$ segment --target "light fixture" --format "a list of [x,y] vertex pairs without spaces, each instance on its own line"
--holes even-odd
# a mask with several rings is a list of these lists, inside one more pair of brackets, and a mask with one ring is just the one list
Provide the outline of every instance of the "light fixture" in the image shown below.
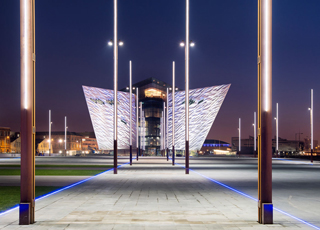
[[123,46],[124,45],[123,41],[119,40],[118,44],[119,46]]
[[182,40],[180,43],[180,47],[184,47],[185,46],[185,42]]
[[113,40],[111,38],[108,42],[108,46],[113,46]]
[[195,44],[191,39],[190,43],[190,47],[194,47],[195,45]]

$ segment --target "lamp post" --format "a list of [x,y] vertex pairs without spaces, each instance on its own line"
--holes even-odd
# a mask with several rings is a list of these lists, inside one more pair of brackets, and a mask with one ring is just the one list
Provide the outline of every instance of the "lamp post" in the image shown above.
[[64,139],[65,145],[65,156],[67,156],[67,127],[68,129],[67,124],[67,118],[65,115],[65,141]]
[[142,134],[143,136],[142,127],[142,116],[143,118],[142,109],[142,102],[140,102],[140,107],[139,105],[140,111],[140,144],[139,153],[140,157],[142,155],[140,151],[142,151],[143,146],[142,145]]
[[169,141],[168,135],[169,119],[169,107],[168,100],[169,90],[167,87],[166,102],[166,150],[167,162],[169,159],[169,148],[168,139]]
[[130,132],[129,136],[130,134],[129,140],[130,138],[130,165],[132,165],[132,63],[130,60],[129,65],[129,86],[130,90],[129,97],[130,116],[130,121],[129,123],[130,125],[129,130],[130,128]]
[[185,49],[185,173],[189,175],[189,50],[190,46],[193,47],[195,46],[195,43],[189,40],[189,0],[186,0],[186,33],[185,44],[184,41],[180,42],[180,46],[183,47],[184,45]]
[[254,157],[256,157],[256,143],[257,139],[256,134],[256,112],[254,112],[254,121],[253,125],[254,131]]
[[258,0],[258,128],[258,204],[258,222],[262,224],[272,224],[273,222],[272,185],[272,105],[272,29],[272,0]]
[[136,152],[137,150],[136,155],[136,159],[138,162],[139,154],[139,97],[138,93],[139,93],[138,87],[136,87]]
[[51,140],[52,142],[51,137],[51,128],[52,124],[51,119],[51,110],[49,110],[49,156],[51,152]]
[[241,118],[239,118],[239,126],[238,130],[239,134],[239,150],[238,157],[240,157],[241,149]]
[[117,113],[117,104],[118,100],[117,100],[118,80],[118,46],[123,46],[123,41],[119,40],[118,41],[118,37],[117,18],[118,20],[117,13],[117,0],[114,0],[114,39],[109,41],[108,44],[109,46],[113,46],[114,56],[114,125],[113,129],[114,135],[114,165],[113,170],[114,168],[114,174],[117,174],[117,155],[118,151],[117,144],[117,122],[118,118]]
[[311,107],[309,108],[310,114],[310,127],[311,135],[310,146],[311,150],[310,157],[311,163],[313,163],[313,89],[311,89]]
[[20,0],[20,62],[21,68],[20,72],[21,80],[20,88],[21,96],[21,162],[20,194],[19,215],[19,225],[27,225],[35,223],[35,143],[35,132],[36,127],[35,120],[35,0]]
[[172,67],[172,165],[175,165],[175,63],[173,60]]
[[278,145],[278,141],[279,137],[278,132],[278,125],[279,121],[278,114],[278,103],[276,103],[276,117],[274,118],[276,121],[276,157],[278,157],[278,151],[279,153]]

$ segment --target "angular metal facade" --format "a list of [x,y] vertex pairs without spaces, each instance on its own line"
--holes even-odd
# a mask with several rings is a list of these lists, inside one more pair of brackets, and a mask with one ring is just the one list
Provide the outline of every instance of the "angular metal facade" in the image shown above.
[[[219,110],[230,87],[230,84],[217,86],[194,89],[189,91],[190,98],[189,103],[189,139],[190,150],[200,150],[216,117]],[[92,87],[83,86],[84,93],[95,134],[98,142],[99,149],[104,150],[113,150],[113,90],[104,89]],[[129,149],[129,93],[118,91],[118,149]],[[177,91],[175,97],[175,150],[184,150],[185,146],[185,91]],[[168,135],[169,149],[171,149],[172,143],[172,94],[168,94],[169,108],[169,116]],[[133,94],[132,99],[133,108],[132,125],[133,128],[132,133],[133,146],[136,147],[136,130],[135,97]]]
[[[214,86],[189,90],[189,150],[200,150],[210,130],[220,108],[230,87],[230,83],[226,85]],[[185,91],[180,91],[175,93],[175,150],[185,150]],[[169,94],[169,125],[168,129],[169,147],[170,149],[172,145],[172,94]]]
[[[99,149],[104,150],[113,150],[113,120],[114,102],[113,97],[115,92],[112,90],[97,88],[93,87],[83,86],[83,89],[89,112],[93,127],[96,137]],[[118,91],[118,149],[129,149],[129,128],[130,126],[129,121],[130,117],[129,102],[129,93],[125,92]],[[132,119],[132,139],[133,147],[135,146],[136,138],[136,132],[135,128],[136,126],[135,103],[135,94],[132,97],[133,112]]]

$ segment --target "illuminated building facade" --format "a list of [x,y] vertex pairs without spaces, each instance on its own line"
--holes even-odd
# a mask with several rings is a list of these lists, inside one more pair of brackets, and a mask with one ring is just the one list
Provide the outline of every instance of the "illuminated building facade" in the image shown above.
[[10,128],[0,127],[0,153],[9,153],[11,152],[10,137]]
[[[154,78],[149,78],[133,85],[133,94],[138,87],[139,91],[139,107],[142,106],[139,116],[138,144],[139,148],[144,149],[144,155],[161,155],[161,152],[168,139],[169,149],[172,144],[172,101],[171,86],[164,82]],[[195,151],[200,150],[229,89],[230,85],[224,85],[195,89],[189,91],[190,99],[189,103],[190,107],[190,149]],[[113,150],[113,90],[83,86],[84,93],[89,112],[98,144],[100,150]],[[118,149],[129,149],[129,86],[118,92]],[[185,117],[185,92],[176,88],[175,101],[175,145],[177,150],[184,150],[185,140],[185,129],[184,125]],[[135,94],[131,98],[133,107],[132,126],[133,128],[132,133],[133,147],[136,147],[136,111]],[[163,135],[166,133],[163,124],[167,119],[163,119],[164,106],[164,102],[166,103],[168,97],[168,114],[168,136]],[[167,96],[167,88],[170,88],[169,93]]]

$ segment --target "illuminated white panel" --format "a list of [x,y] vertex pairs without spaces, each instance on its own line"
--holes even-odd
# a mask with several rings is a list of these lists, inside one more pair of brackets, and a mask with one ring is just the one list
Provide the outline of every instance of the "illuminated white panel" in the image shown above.
[[[114,91],[112,90],[83,86],[84,93],[88,108],[93,127],[96,137],[99,149],[104,150],[113,150],[113,129],[114,95]],[[118,91],[117,95],[118,99],[118,105],[117,103],[118,111],[118,149],[129,149],[130,143],[129,132],[130,134],[130,125],[129,121],[130,117],[129,100],[129,93],[125,92]],[[136,123],[136,116],[134,112],[132,115],[132,126],[135,127]],[[132,99],[133,111],[135,111],[135,95],[132,95]],[[132,131],[133,138],[135,139],[136,135],[136,131],[134,128]]]
[[[189,106],[189,150],[200,150],[216,117],[219,110],[230,87],[230,84],[227,85],[223,85],[203,88],[194,89],[189,91],[189,99],[190,97]],[[180,91],[175,93],[175,149],[180,150],[185,150],[185,91]],[[169,146],[172,146],[172,95],[170,92],[169,97],[169,130],[168,132]]]

